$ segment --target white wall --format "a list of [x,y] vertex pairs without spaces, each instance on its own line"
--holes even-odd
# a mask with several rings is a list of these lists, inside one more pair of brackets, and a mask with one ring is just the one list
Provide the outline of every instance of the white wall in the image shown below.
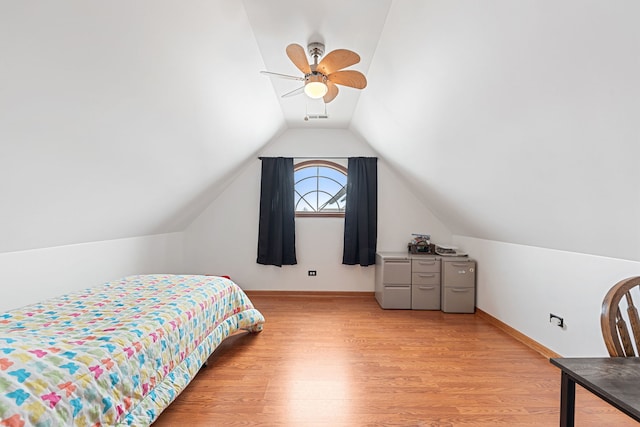
[[166,234],[87,243],[17,252],[0,253],[0,312],[16,308],[70,292],[83,289],[100,284],[106,281],[133,274],[158,273],[177,273],[182,271],[182,233]]
[[[185,231],[185,268],[192,273],[205,273],[229,275],[245,289],[282,290],[374,291],[374,267],[342,266],[343,218],[296,218],[296,244],[298,264],[281,268],[256,264],[261,163],[257,158]],[[447,228],[420,202],[413,195],[382,159],[378,160],[378,250],[393,251],[404,250],[412,232],[431,233],[436,240],[450,241],[451,235]],[[292,157],[317,156],[376,156],[370,147],[347,130],[335,129],[317,130],[291,129],[265,147],[261,154],[265,156],[288,156]],[[311,269],[318,271],[317,277],[309,277],[306,272]]]
[[[454,235],[454,242],[478,261],[477,272],[478,287],[477,307],[559,354],[567,357],[608,356],[600,330],[599,317],[602,300],[609,288],[623,278],[640,275],[640,263],[631,261],[479,239]],[[548,321],[550,312],[565,318],[566,326],[563,330]]]

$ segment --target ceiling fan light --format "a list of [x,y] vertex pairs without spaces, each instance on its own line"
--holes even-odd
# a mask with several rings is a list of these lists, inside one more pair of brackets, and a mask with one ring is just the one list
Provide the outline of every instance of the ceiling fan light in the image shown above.
[[312,75],[307,77],[305,86],[304,91],[306,95],[313,99],[318,99],[323,97],[327,93],[328,89],[327,85],[324,81],[324,76],[320,75]]
[[320,82],[311,82],[306,85],[304,90],[306,95],[313,99],[321,98],[327,93],[328,89],[324,83]]

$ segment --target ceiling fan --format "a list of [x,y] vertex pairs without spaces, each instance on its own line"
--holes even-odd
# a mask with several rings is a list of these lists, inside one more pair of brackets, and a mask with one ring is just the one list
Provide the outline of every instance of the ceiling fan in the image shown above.
[[304,93],[311,98],[316,99],[323,98],[325,103],[329,103],[337,96],[339,91],[337,85],[341,85],[363,90],[367,84],[367,80],[360,71],[342,69],[357,64],[360,60],[360,56],[355,52],[345,49],[339,49],[331,51],[318,63],[318,59],[324,54],[325,48],[324,43],[313,42],[308,44],[308,53],[313,59],[313,64],[309,63],[304,48],[297,44],[289,44],[286,49],[286,54],[293,63],[305,76],[301,77],[265,71],[260,72],[268,76],[303,81],[303,86],[281,96],[288,97]]

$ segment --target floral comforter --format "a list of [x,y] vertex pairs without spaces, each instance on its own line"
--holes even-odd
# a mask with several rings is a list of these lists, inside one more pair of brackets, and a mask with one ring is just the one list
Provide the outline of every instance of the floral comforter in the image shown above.
[[259,333],[265,320],[240,288],[229,279],[212,276],[145,275],[129,277],[97,287],[0,314],[0,426],[20,427],[25,426],[75,426],[150,425],[188,384],[214,349],[230,334],[240,329]]

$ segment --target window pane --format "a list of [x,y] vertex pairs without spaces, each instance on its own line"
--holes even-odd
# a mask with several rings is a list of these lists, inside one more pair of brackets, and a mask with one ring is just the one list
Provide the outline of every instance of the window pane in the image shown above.
[[318,189],[322,190],[332,194],[332,195],[338,193],[343,187],[345,185],[323,177],[320,177],[318,183]]
[[[346,182],[347,178],[344,173],[331,167],[326,166],[326,162],[319,162],[316,164],[310,161],[308,165],[296,170],[294,174],[296,212],[319,213],[344,213],[346,194]],[[336,168],[341,168],[337,164]]]
[[342,182],[342,181],[346,182],[346,176],[340,172],[332,168],[324,167],[321,174],[325,176],[333,179],[337,181]]
[[314,176],[317,174],[316,171],[316,167],[307,167],[295,171],[294,174],[294,179],[296,182],[301,179],[308,177]]
[[302,197],[296,205],[296,211],[307,212],[316,212],[315,204],[308,203],[308,199]]

